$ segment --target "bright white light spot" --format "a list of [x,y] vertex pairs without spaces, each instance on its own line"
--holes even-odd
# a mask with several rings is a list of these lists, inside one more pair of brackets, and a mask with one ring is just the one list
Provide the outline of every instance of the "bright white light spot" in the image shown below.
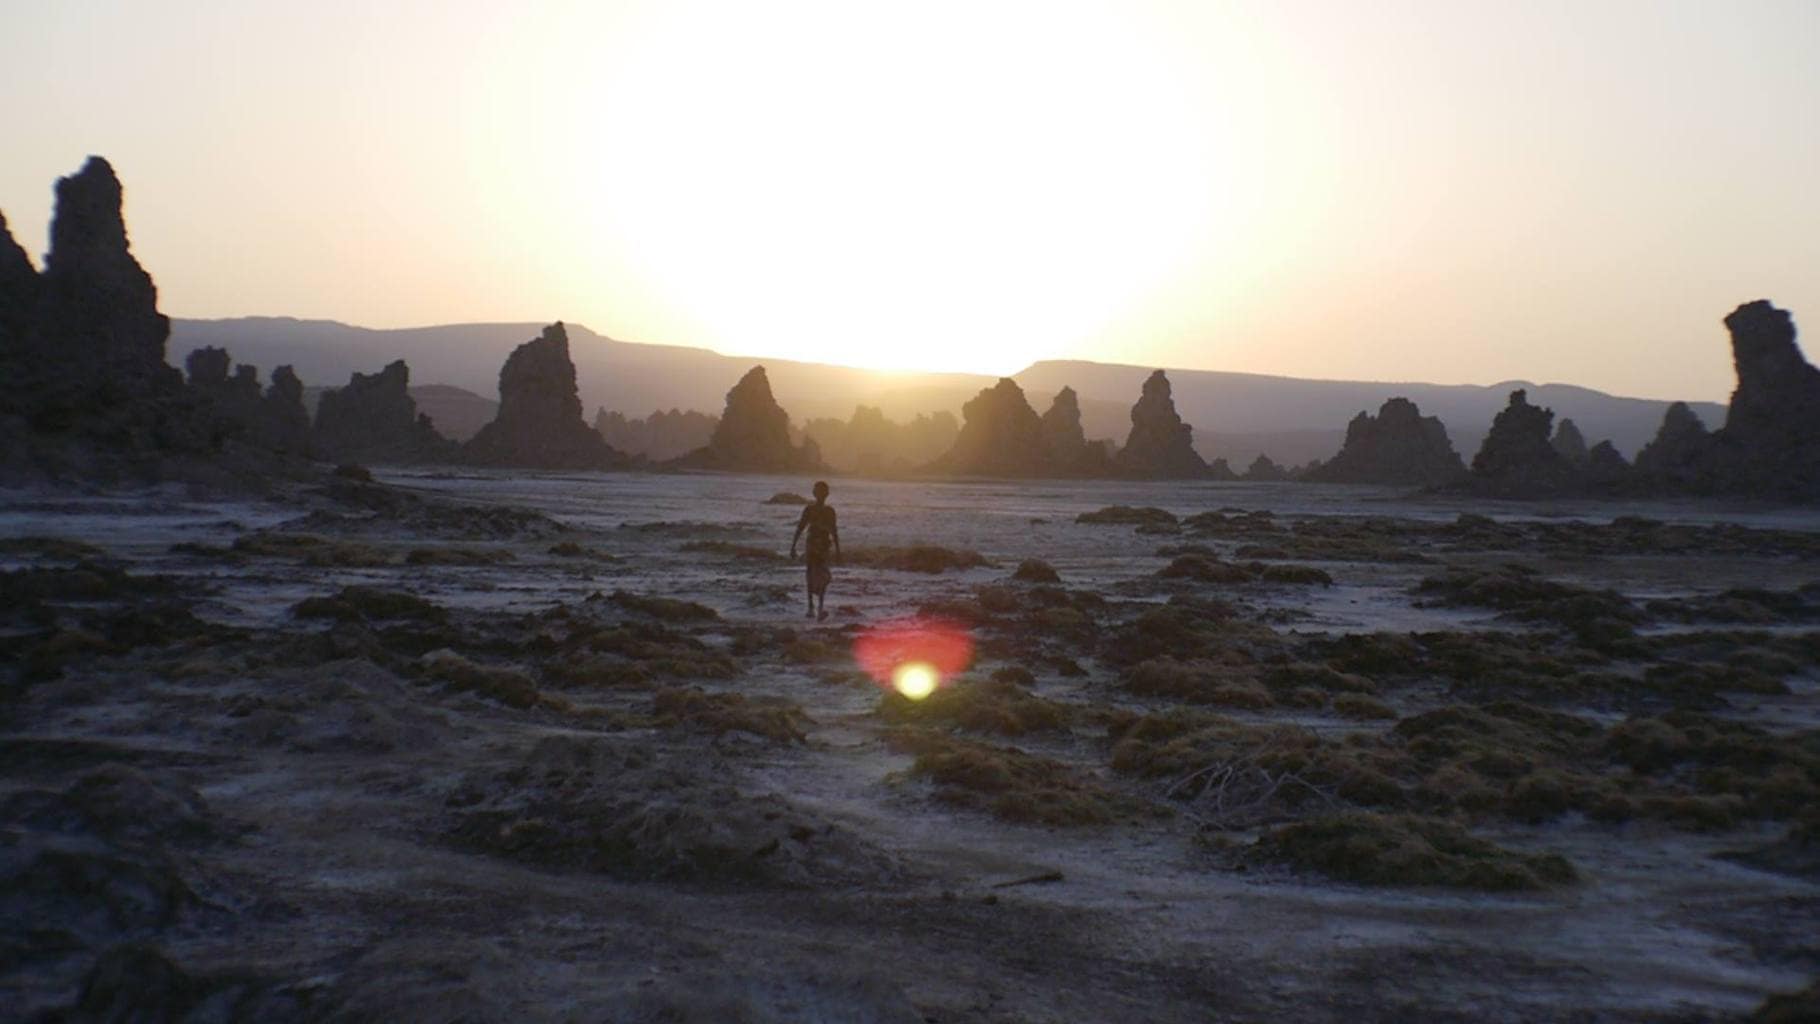
[[592,90],[584,91],[562,158],[589,174],[593,229],[625,245],[666,302],[702,326],[699,345],[838,363],[1008,373],[1092,335],[1174,265],[1186,246],[1209,235],[1209,203],[1229,189],[1211,141],[1218,129],[1189,109],[1160,31],[1114,2],[878,5],[812,0],[737,5],[698,0],[667,5],[637,38],[638,58],[615,64]]
[[893,674],[893,684],[899,693],[911,700],[921,700],[932,694],[939,685],[939,675],[933,667],[924,662],[911,662],[899,667]]

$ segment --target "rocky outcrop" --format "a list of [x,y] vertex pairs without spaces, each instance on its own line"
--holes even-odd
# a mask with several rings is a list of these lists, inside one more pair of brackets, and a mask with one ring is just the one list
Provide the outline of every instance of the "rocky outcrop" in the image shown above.
[[1550,443],[1570,465],[1583,469],[1589,464],[1590,454],[1584,436],[1571,418],[1563,418],[1557,425]]
[[271,387],[261,390],[256,367],[243,364],[235,368],[225,349],[206,347],[192,351],[186,361],[189,388],[208,403],[214,419],[216,442],[235,439],[269,451],[306,456],[312,451],[311,424],[303,402],[303,385],[289,366],[281,366],[274,372]]
[[150,276],[130,253],[122,211],[123,189],[111,166],[101,157],[90,157],[79,173],[58,180],[50,249],[40,281],[34,345],[39,358],[64,370],[67,381],[83,383],[76,389],[116,399],[174,392],[181,382],[178,373],[164,361],[170,321],[157,310],[157,292]]
[[777,404],[763,366],[755,366],[727,393],[725,408],[707,444],[675,461],[680,468],[754,472],[825,472],[818,447],[811,440],[798,447],[791,442],[788,413]]
[[1078,396],[1072,387],[1064,386],[1055,395],[1048,410],[1041,417],[1041,426],[1047,445],[1052,452],[1059,456],[1084,450],[1087,443],[1081,421],[1081,413]]
[[308,422],[301,403],[301,385],[287,369],[275,375],[273,387],[261,393],[255,369],[244,366],[230,376],[231,360],[219,349],[202,351],[191,362],[193,384],[165,361],[170,322],[157,308],[157,287],[131,253],[123,213],[121,183],[106,160],[92,156],[78,172],[57,182],[50,250],[40,274],[0,221],[0,476],[18,479],[141,482],[169,480],[236,489],[264,489],[276,476],[307,477]]
[[612,447],[584,420],[565,324],[558,322],[544,328],[539,337],[518,346],[505,361],[499,374],[499,406],[495,419],[479,431],[463,448],[464,460],[483,465],[549,469],[605,469],[625,467],[630,460]]
[[1638,452],[1634,465],[1628,465],[1608,441],[1595,446],[1580,460],[1585,438],[1566,420],[1542,449],[1551,412],[1526,405],[1521,391],[1513,394],[1511,407],[1500,414],[1474,463],[1469,490],[1505,497],[1532,497],[1574,492],[1604,495],[1734,495],[1820,501],[1820,370],[1809,364],[1798,349],[1792,317],[1762,299],[1740,306],[1723,320],[1730,334],[1738,381],[1723,429],[1711,432],[1685,401],[1670,405],[1654,438]]
[[1192,447],[1192,427],[1181,420],[1174,406],[1169,382],[1164,372],[1158,369],[1145,381],[1141,397],[1131,410],[1132,427],[1125,444],[1115,458],[1120,471],[1133,476],[1163,478],[1192,478],[1205,476],[1208,467]]
[[3,214],[0,214],[0,366],[4,364],[17,345],[21,344],[36,303],[37,291],[37,273],[24,249],[13,239]]
[[1030,406],[1020,386],[1011,378],[1001,378],[993,387],[984,389],[963,405],[961,430],[952,448],[925,468],[931,473],[1019,478],[1056,476],[1060,473],[1060,464],[1053,454],[1044,422]]
[[1675,402],[1666,410],[1663,421],[1654,439],[1638,452],[1634,467],[1640,482],[1649,490],[1670,493],[1700,492],[1721,489],[1713,474],[1716,457],[1716,442],[1696,413],[1684,402]]
[[1609,439],[1598,443],[1590,449],[1584,471],[1587,482],[1596,491],[1608,494],[1622,492],[1631,486],[1634,470]]
[[318,403],[314,426],[314,448],[324,457],[335,461],[369,463],[417,463],[453,461],[458,451],[455,445],[437,433],[427,416],[420,415],[408,393],[409,370],[404,360],[396,360],[375,374],[353,373],[347,386],[324,392]]
[[1041,417],[1042,429],[1051,460],[1060,474],[1074,476],[1104,476],[1112,474],[1113,464],[1105,443],[1088,441],[1084,433],[1078,396],[1072,387],[1064,386],[1058,391],[1049,408]]
[[1724,490],[1789,497],[1820,498],[1820,371],[1806,361],[1797,345],[1795,325],[1790,314],[1762,299],[1741,305],[1723,320],[1730,334],[1737,383],[1719,439],[1718,463],[1712,473]]
[[1401,397],[1394,397],[1384,402],[1375,418],[1362,410],[1349,424],[1344,445],[1335,457],[1310,472],[1308,478],[1316,482],[1434,486],[1457,480],[1466,474],[1465,466],[1453,448],[1444,425],[1437,417],[1423,417],[1415,403]]
[[210,453],[210,416],[184,387],[182,376],[164,361],[170,321],[157,310],[157,294],[151,278],[131,254],[122,211],[123,190],[109,163],[92,156],[78,173],[58,180],[50,249],[42,272],[36,272],[8,231],[0,231],[0,466],[8,476],[157,477],[166,458]]
[[275,369],[264,396],[265,412],[254,436],[276,451],[306,454],[312,451],[311,422],[303,401],[304,385],[291,366],[281,365]]
[[108,162],[92,156],[78,173],[58,180],[50,249],[43,272],[35,274],[10,234],[0,245],[0,317],[6,318],[13,374],[9,375],[10,406],[40,430],[111,434],[150,429],[139,443],[183,445],[195,441],[178,410],[154,409],[181,393],[181,376],[164,361],[170,322],[157,309],[156,288],[130,251],[122,213],[122,187]]
[[1242,478],[1249,482],[1280,482],[1290,479],[1290,472],[1261,452],[1248,467]]
[[981,392],[963,406],[963,425],[951,449],[923,469],[929,473],[1024,478],[1108,477],[1119,474],[1105,442],[1085,440],[1078,398],[1072,388],[1062,387],[1044,416],[1038,417],[1018,383],[1009,378],[1001,378],[996,385]]
[[1577,470],[1551,445],[1552,410],[1529,405],[1525,389],[1511,392],[1508,406],[1497,415],[1479,451],[1474,457],[1466,487],[1473,492],[1492,497],[1529,497],[1570,493],[1582,487]]

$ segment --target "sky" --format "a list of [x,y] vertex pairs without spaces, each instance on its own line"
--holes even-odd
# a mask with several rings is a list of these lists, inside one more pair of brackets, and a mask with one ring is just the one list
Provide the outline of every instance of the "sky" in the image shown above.
[[571,320],[621,339],[874,367],[1007,373],[1045,357],[1348,379],[1453,383],[1566,382],[1642,397],[1725,400],[1734,380],[1721,318],[1740,302],[1767,297],[1820,331],[1820,2],[1168,2],[1164,0],[636,2],[0,2],[0,212],[34,258],[44,252],[54,180],[102,153],[124,179],[131,242],[173,317],[287,315],[385,327],[457,322]]

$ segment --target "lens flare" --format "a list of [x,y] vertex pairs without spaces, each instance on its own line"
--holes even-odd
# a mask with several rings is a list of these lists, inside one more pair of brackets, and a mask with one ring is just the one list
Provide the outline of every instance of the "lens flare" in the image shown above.
[[854,641],[854,653],[857,662],[880,687],[894,690],[912,700],[924,699],[971,664],[974,644],[966,627],[951,622],[927,617],[915,617],[879,624],[868,629]]
[[940,676],[933,666],[923,662],[911,662],[898,667],[893,674],[892,683],[896,690],[905,697],[914,701],[919,701],[929,696],[939,687]]

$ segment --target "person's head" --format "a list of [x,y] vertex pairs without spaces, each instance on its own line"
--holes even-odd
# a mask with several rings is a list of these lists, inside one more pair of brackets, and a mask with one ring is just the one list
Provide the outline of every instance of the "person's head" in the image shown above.
[[812,488],[812,493],[818,502],[825,501],[829,494],[830,490],[829,485],[824,481],[816,481]]

